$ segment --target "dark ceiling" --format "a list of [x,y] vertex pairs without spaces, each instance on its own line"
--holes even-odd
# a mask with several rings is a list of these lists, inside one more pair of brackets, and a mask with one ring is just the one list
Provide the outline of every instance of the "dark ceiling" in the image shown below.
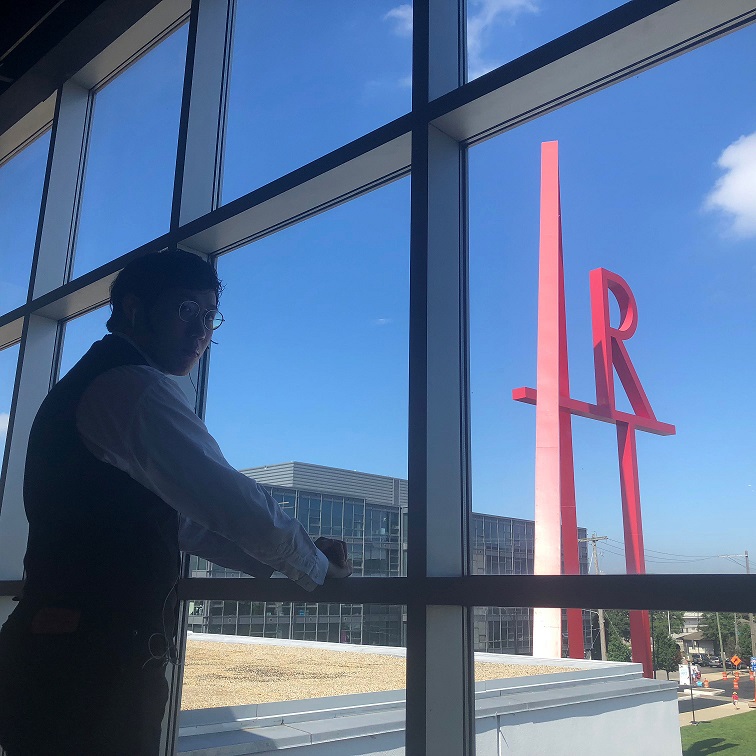
[[0,26],[0,95],[27,72],[101,4],[104,0],[6,0],[2,5],[2,22]]
[[0,134],[22,118],[36,106],[48,98],[80,69],[155,6],[161,0],[0,0]]

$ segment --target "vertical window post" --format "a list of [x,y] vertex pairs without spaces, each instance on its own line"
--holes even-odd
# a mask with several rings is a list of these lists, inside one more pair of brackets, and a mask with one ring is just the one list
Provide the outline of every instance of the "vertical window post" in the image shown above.
[[[464,2],[448,1],[413,3],[413,128],[412,132],[409,477],[409,527],[408,578],[421,586],[428,577],[469,575],[468,529],[470,504],[469,489],[467,253],[466,208],[466,150],[454,139],[436,128],[428,120],[428,102],[460,86],[464,80]],[[417,600],[408,605],[407,753],[472,755],[474,751],[474,694],[471,609],[460,606],[426,606],[420,589]]]

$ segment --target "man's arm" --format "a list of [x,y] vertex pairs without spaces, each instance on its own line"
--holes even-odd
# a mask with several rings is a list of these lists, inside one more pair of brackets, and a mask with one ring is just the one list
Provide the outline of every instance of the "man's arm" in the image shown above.
[[217,565],[241,572],[254,577],[268,578],[274,571],[271,567],[259,561],[248,554],[235,543],[182,516],[179,531],[179,546],[181,550],[203,558]]
[[309,590],[323,583],[329,570],[329,559],[315,545],[299,522],[285,514],[273,497],[254,481],[231,467],[201,420],[193,412],[177,385],[154,369],[142,366],[129,366],[111,370],[95,379],[83,396],[77,412],[77,428],[87,448],[98,458],[121,469],[197,525],[234,543],[245,553],[279,571]]

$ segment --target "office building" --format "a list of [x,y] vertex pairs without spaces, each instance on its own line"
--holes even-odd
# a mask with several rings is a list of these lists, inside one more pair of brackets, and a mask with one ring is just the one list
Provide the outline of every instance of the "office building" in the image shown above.
[[[263,485],[291,516],[297,517],[312,537],[327,536],[345,540],[354,568],[354,577],[399,577],[406,574],[407,526],[407,480],[298,462],[291,462],[242,470]],[[227,634],[389,646],[406,645],[406,612],[403,606],[379,604],[345,604],[306,602],[266,602],[209,600],[188,602],[188,628],[194,632]],[[473,574],[533,574],[533,522],[477,512],[472,513]],[[475,650],[515,654],[532,654],[532,611],[527,608],[499,607],[477,607],[474,613]],[[240,573],[191,556],[191,577],[241,577]],[[581,572],[587,572],[587,552],[585,543],[581,543]],[[590,623],[586,615],[584,621],[586,650],[591,646]],[[585,538],[585,529],[579,529],[580,537]]]

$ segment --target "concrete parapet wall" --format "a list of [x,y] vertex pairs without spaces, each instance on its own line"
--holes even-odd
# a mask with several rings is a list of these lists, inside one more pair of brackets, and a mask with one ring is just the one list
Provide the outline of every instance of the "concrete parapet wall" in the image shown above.
[[[641,676],[640,665],[572,660],[548,660],[485,654],[503,663],[532,663],[534,667],[567,663],[580,669],[566,672],[486,681],[476,684],[476,731],[478,756],[502,756],[506,754],[531,754],[605,756],[609,743],[613,756],[642,753],[677,756],[681,754],[677,706],[677,685],[673,682],[647,680]],[[404,753],[404,690],[188,711],[181,713],[178,752],[187,756],[280,756],[282,751],[294,756],[397,756]]]

